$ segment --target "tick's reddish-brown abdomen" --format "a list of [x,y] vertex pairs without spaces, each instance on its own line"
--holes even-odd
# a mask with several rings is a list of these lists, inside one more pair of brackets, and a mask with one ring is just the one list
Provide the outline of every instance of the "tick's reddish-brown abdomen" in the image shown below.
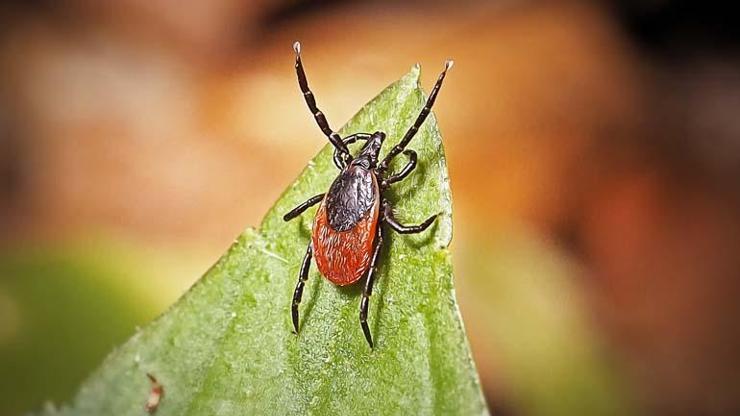
[[[336,231],[330,226],[327,215],[326,201],[322,202],[317,212],[313,227],[312,240],[314,257],[321,274],[334,284],[341,286],[352,284],[361,278],[369,267],[373,251],[373,245],[378,224],[379,199],[377,198],[372,206],[355,226],[345,231]],[[377,188],[377,183],[372,184]]]

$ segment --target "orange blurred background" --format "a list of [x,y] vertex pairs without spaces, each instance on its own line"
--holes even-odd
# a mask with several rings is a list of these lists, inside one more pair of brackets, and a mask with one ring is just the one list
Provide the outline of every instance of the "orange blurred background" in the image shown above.
[[12,415],[70,398],[79,383],[115,345],[170,304],[207,269],[245,227],[253,226],[325,141],[304,105],[294,77],[292,41],[301,40],[309,79],[322,109],[335,127],[344,123],[368,100],[419,61],[427,90],[448,56],[456,61],[434,110],[444,136],[455,202],[453,251],[458,298],[486,396],[495,415],[596,414],[740,414],[740,334],[738,330],[740,259],[740,61],[739,26],[727,6],[677,1],[483,1],[449,2],[236,1],[185,2],[128,0],[105,2],[6,1],[0,8],[0,414]]

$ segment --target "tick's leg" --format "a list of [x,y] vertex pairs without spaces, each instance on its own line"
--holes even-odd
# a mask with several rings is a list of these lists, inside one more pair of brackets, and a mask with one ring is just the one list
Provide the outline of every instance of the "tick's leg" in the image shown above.
[[436,214],[430,217],[420,224],[418,225],[410,225],[410,226],[401,224],[396,220],[393,214],[391,207],[388,203],[384,203],[384,209],[383,214],[385,222],[387,222],[392,229],[401,234],[414,234],[419,233],[423,231],[429,227],[434,221],[438,215]]
[[403,151],[422,125],[432,108],[447,72],[453,65],[453,60],[447,60],[445,64],[445,68],[439,76],[427,100],[425,105],[418,116],[415,122],[412,126],[406,133],[399,143],[392,148],[388,154],[383,160],[379,166],[380,171],[385,171],[393,158]]
[[324,193],[313,196],[293,209],[283,216],[284,221],[289,221],[295,218],[301,214],[306,210],[319,202],[324,198],[325,194]]
[[295,42],[293,46],[296,56],[295,66],[300,88],[304,96],[305,100],[317,123],[322,131],[328,138],[335,148],[342,154],[346,161],[351,160],[351,156],[346,146],[339,135],[332,130],[324,114],[318,109],[315,98],[308,85],[308,83],[301,59],[301,46],[299,42]]
[[381,187],[385,188],[394,183],[398,182],[402,180],[406,177],[416,168],[417,160],[417,155],[415,151],[411,150],[406,150],[403,152],[409,159],[409,160],[399,173],[392,175],[385,179],[381,181]]
[[360,321],[363,333],[371,349],[374,347],[371,333],[367,321],[369,302],[370,297],[372,293],[374,281],[377,273],[379,254],[382,247],[383,240],[380,223],[377,227],[377,235],[372,258],[367,274],[367,277],[363,291],[360,307]]
[[[351,144],[359,140],[369,140],[372,135],[367,133],[357,133],[346,137],[343,140],[344,144],[347,145]],[[342,170],[346,165],[345,161],[342,158],[340,154],[336,148],[334,149],[333,158],[334,162],[338,169]]]
[[296,334],[298,333],[299,315],[298,307],[302,299],[303,292],[305,283],[308,278],[310,263],[312,256],[312,246],[309,244],[300,269],[298,281],[295,288],[292,303],[292,321]]

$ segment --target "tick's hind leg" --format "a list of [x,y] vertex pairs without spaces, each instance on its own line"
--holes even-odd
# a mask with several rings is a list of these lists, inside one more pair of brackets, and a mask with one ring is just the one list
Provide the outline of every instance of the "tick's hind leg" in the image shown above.
[[382,247],[383,239],[380,225],[377,226],[377,235],[372,259],[367,273],[367,277],[363,291],[360,307],[360,322],[365,337],[371,349],[374,347],[371,333],[367,321],[369,305],[369,300],[372,293],[374,281],[377,273],[379,257],[379,254]]
[[305,284],[308,278],[310,263],[312,256],[312,246],[309,244],[300,269],[299,278],[295,288],[292,303],[292,321],[296,335],[298,333],[299,325],[299,312],[298,308],[302,299],[303,292]]
[[434,221],[438,215],[438,213],[426,219],[425,221],[418,225],[404,225],[399,223],[395,218],[390,205],[386,202],[383,207],[383,215],[385,220],[393,230],[401,234],[413,234],[420,233],[427,229]]

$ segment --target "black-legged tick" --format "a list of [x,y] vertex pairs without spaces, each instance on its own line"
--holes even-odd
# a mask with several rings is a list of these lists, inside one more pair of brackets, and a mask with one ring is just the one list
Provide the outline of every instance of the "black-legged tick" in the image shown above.
[[[447,61],[417,119],[398,143],[388,153],[385,158],[379,161],[379,153],[386,134],[380,130],[373,133],[356,133],[343,138],[330,127],[325,116],[318,108],[314,96],[309,87],[301,59],[300,43],[295,41],[294,46],[296,57],[295,66],[300,87],[306,102],[318,125],[334,147],[333,161],[340,172],[326,193],[315,195],[286,214],[283,220],[288,221],[298,216],[311,206],[321,202],[314,221],[311,241],[304,256],[292,303],[292,322],[297,334],[299,319],[298,309],[308,275],[311,258],[315,257],[317,266],[322,275],[335,285],[343,286],[357,282],[363,275],[367,275],[360,305],[360,323],[368,344],[373,348],[373,341],[367,322],[369,302],[377,270],[379,253],[383,242],[382,224],[386,224],[395,231],[402,234],[421,233],[435,221],[436,214],[418,225],[409,226],[400,224],[394,217],[391,205],[383,194],[391,185],[404,179],[416,168],[417,152],[405,149],[429,114],[448,70],[452,67],[454,61]],[[399,172],[392,174],[387,171],[391,161],[401,153],[408,157],[408,162]],[[366,142],[357,156],[352,155],[346,146],[359,140]]]

